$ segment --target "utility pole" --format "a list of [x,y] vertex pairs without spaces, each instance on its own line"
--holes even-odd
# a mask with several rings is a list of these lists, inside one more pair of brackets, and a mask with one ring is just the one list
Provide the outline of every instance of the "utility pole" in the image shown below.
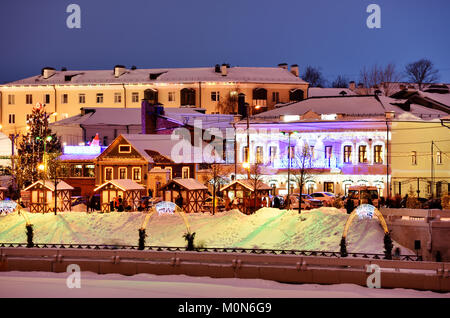
[[433,158],[434,156],[433,152],[434,148],[434,141],[432,141],[431,144],[431,198],[434,199],[434,162]]

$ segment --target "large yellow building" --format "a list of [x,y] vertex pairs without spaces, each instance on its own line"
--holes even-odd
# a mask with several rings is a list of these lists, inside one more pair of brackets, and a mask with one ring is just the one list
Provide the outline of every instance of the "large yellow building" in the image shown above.
[[236,98],[239,93],[245,94],[245,100],[252,108],[252,113],[274,108],[276,104],[307,99],[308,83],[299,78],[299,67],[293,64],[289,69],[287,64],[281,64],[277,67],[234,67],[224,64],[213,67],[195,68],[152,69],[128,69],[119,65],[110,70],[58,71],[52,68],[44,68],[39,75],[9,83],[0,86],[0,99],[2,131],[6,134],[25,132],[27,117],[32,111],[32,107],[38,102],[46,105],[47,112],[52,113],[51,122],[79,114],[81,107],[108,107],[139,108],[143,98],[168,107],[196,107],[206,109],[206,113],[228,113],[238,111],[230,108],[229,102]]

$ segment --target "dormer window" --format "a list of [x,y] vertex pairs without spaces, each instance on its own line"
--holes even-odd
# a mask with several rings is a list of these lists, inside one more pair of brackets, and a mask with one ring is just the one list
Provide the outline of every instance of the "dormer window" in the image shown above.
[[131,153],[131,146],[129,145],[119,145],[119,153]]

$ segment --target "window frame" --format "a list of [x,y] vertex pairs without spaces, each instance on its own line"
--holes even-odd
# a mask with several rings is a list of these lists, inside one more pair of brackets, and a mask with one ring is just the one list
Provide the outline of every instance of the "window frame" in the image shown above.
[[79,93],[78,96],[78,100],[79,104],[86,104],[86,94],[84,93]]
[[[118,170],[118,179],[122,180],[127,179],[127,167],[119,167]],[[121,172],[124,171],[125,171],[125,177],[123,178],[121,178]]]
[[103,104],[104,102],[104,94],[102,93],[97,93],[96,96],[96,104]]
[[[104,167],[104,180],[105,182],[110,181],[114,179],[114,171],[113,167],[109,166],[108,167]],[[111,172],[111,179],[109,179],[107,178],[108,174],[107,171],[110,170]]]
[[[135,181],[142,181],[142,168],[140,167],[133,167],[132,170],[132,180]],[[135,171],[139,171],[139,179],[135,178]]]
[[[352,163],[352,146],[350,145],[344,145],[343,150],[343,163],[348,164]],[[350,150],[347,150],[348,149]]]
[[[118,148],[118,152],[121,153],[131,153],[131,145],[119,145]],[[128,151],[121,150],[122,147],[128,147]]]

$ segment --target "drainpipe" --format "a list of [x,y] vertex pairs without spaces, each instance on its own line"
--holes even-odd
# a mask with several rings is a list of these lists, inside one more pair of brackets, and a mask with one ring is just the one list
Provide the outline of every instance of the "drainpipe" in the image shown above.
[[[52,85],[52,86],[54,90],[54,96],[55,110],[56,115],[57,113],[57,98],[56,85]],[[55,123],[57,120],[57,114],[55,117]]]
[[199,107],[202,108],[202,93],[201,86],[201,82],[199,82]]
[[124,108],[127,108],[127,105],[126,92],[125,84],[123,83],[122,83],[124,94]]

